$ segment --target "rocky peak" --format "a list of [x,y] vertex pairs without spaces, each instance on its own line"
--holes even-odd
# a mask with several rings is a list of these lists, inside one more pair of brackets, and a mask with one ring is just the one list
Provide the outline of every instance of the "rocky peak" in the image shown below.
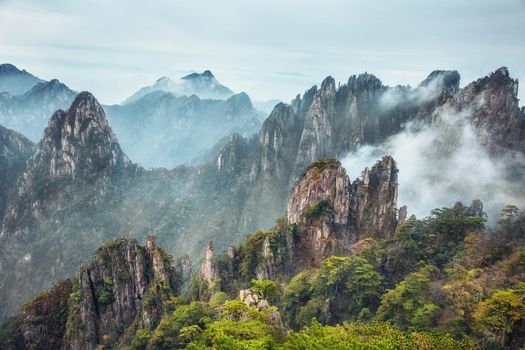
[[216,275],[216,269],[214,257],[214,246],[212,241],[209,241],[206,249],[205,256],[202,261],[201,270],[201,274],[210,287],[212,285],[214,280],[217,276]]
[[481,200],[477,199],[473,200],[470,206],[466,206],[461,202],[459,201],[455,203],[453,208],[467,216],[475,216],[482,217],[486,216],[486,213],[484,213],[483,208],[483,204]]
[[291,106],[296,114],[302,119],[304,119],[310,107],[317,92],[317,86],[314,86],[309,89],[305,91],[302,98],[298,94],[295,99],[291,101]]
[[7,63],[5,64],[0,64],[0,75],[20,74],[21,74],[27,71],[24,70],[20,70],[15,66],[11,64]]
[[[518,90],[518,80],[511,77],[506,67],[502,67],[485,77],[477,80],[469,84],[453,97],[444,107],[448,112],[458,113],[462,112],[468,115],[468,119],[478,135],[481,142],[492,155],[498,155],[510,150],[518,150],[525,151],[525,116],[520,108],[517,96]],[[441,109],[435,113],[434,122],[439,124]]]
[[199,74],[200,73],[192,73],[188,75],[183,77],[182,79],[186,80],[197,79],[213,79],[215,78],[211,71],[209,70],[205,70],[205,71]]
[[53,80],[38,83],[34,86],[28,91],[24,94],[24,98],[28,99],[38,97],[44,97],[50,99],[55,99],[64,97],[60,95],[64,95],[69,98],[77,94],[66,85],[56,79],[51,79]]
[[323,82],[320,89],[316,92],[311,104],[305,117],[304,126],[299,145],[296,159],[294,169],[295,174],[301,173],[311,163],[321,158],[329,156],[334,148],[333,141],[333,124],[334,118],[336,93],[335,80],[331,77],[327,77]]
[[369,169],[367,168],[363,171],[362,178],[353,182],[352,187],[351,213],[352,219],[352,224],[359,235],[359,238],[370,236],[377,237],[379,234],[383,237],[387,237],[393,234],[397,225],[398,170],[396,163],[392,157],[385,155],[382,159]]
[[437,90],[435,94],[439,101],[447,97],[452,96],[459,91],[460,78],[460,74],[455,70],[451,71],[443,70],[435,70],[429,74],[427,78],[420,83],[418,87],[419,89],[424,88],[432,88]]
[[171,263],[171,258],[156,245],[154,238],[150,236],[146,241],[146,247],[142,247],[135,240],[121,239],[110,241],[95,252],[93,260],[89,264],[81,263],[76,277],[60,282],[50,292],[41,294],[26,304],[20,315],[19,331],[22,335],[25,348],[44,348],[76,350],[106,348],[119,348],[118,343],[125,340],[139,328],[154,328],[163,315],[165,301],[179,293],[178,277]]
[[350,185],[348,177],[345,170],[338,161],[332,158],[324,158],[310,165],[295,187],[288,205],[287,216],[289,223],[307,225],[324,216],[329,216],[331,222],[337,225],[347,225],[349,217]]
[[236,133],[230,135],[228,143],[224,146],[217,156],[216,160],[216,164],[217,172],[229,174],[233,173],[237,173],[241,166],[243,161],[243,156],[245,149],[245,139],[240,135]]
[[348,84],[347,84],[350,90],[355,94],[360,94],[365,92],[369,94],[373,94],[376,91],[380,90],[383,86],[381,80],[372,74],[365,72],[357,76],[353,75],[349,77]]
[[363,171],[362,179],[358,179],[351,186],[345,170],[336,159],[323,159],[314,163],[310,166],[294,188],[292,196],[289,202],[287,216],[289,222],[307,226],[312,225],[324,232],[325,236],[335,232],[343,233],[350,242],[363,237],[381,235],[387,236],[393,233],[397,224],[397,196],[398,186],[397,175],[398,171],[394,160],[390,156],[386,156],[371,168]]
[[295,159],[302,129],[302,121],[296,112],[295,114],[292,107],[283,103],[279,103],[264,122],[259,135],[259,140],[262,149],[261,154],[261,169],[271,177],[276,177],[282,184],[287,183],[290,176],[291,169],[290,165]]
[[103,109],[94,96],[87,92],[83,92],[78,95],[67,112],[60,110],[54,113],[31,161],[33,167],[40,167],[44,174],[40,173],[39,177],[43,175],[54,177],[70,176],[75,177],[113,169],[126,167],[131,164],[127,157],[122,151],[108,123]]
[[114,343],[123,334],[127,327],[144,327],[148,328],[156,325],[162,314],[162,307],[165,297],[178,293],[180,287],[177,283],[178,278],[171,264],[171,258],[156,245],[153,237],[149,236],[146,241],[146,248],[142,247],[135,240],[123,239],[108,242],[105,246],[98,249],[93,260],[89,265],[81,264],[79,269],[77,293],[80,297],[70,300],[70,309],[79,311],[69,314],[66,328],[74,331],[66,334],[65,341],[68,349],[93,349],[98,345],[109,341]]

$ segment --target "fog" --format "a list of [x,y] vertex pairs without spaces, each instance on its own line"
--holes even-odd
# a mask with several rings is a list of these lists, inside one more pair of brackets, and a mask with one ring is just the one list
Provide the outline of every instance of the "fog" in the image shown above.
[[403,130],[378,146],[362,146],[357,151],[347,155],[342,161],[351,179],[360,176],[359,171],[374,164],[382,156],[389,153],[396,160],[399,170],[399,195],[398,206],[407,205],[409,214],[413,214],[420,218],[428,216],[433,208],[450,207],[458,200],[467,205],[474,199],[481,199],[484,204],[484,209],[488,216],[489,223],[497,222],[501,208],[507,204],[513,204],[523,208],[525,197],[523,182],[511,177],[509,168],[525,165],[524,157],[518,153],[510,152],[500,157],[491,157],[484,146],[484,140],[475,131],[469,121],[470,111],[455,113],[443,108],[435,117],[438,122],[425,125],[414,123],[407,124]]

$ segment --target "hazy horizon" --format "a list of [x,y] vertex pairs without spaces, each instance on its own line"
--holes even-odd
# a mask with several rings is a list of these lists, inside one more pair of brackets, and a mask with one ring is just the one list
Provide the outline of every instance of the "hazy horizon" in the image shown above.
[[[56,78],[78,91],[89,90],[105,104],[119,103],[144,86],[153,84],[160,76],[181,77],[189,73],[210,69],[220,82],[237,92],[245,91],[255,100],[279,99],[287,101],[331,74],[337,81],[345,82],[350,75],[365,72],[373,73],[388,85],[416,85],[432,71],[438,69],[454,69],[460,71],[462,86],[493,71],[501,66],[507,66],[514,78],[525,81],[525,0],[492,0],[474,4],[449,0],[436,3],[423,3],[413,0],[365,4],[355,1],[330,1],[315,3],[267,1],[263,3],[244,2],[239,0],[221,2],[157,1],[145,3],[136,1],[106,3],[102,1],[22,1],[0,0],[0,62],[13,64],[44,79]],[[525,99],[524,89],[520,89],[521,105]]]

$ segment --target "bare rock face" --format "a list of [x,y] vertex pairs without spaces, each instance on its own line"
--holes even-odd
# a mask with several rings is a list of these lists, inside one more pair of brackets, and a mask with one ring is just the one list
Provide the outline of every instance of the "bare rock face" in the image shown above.
[[335,80],[331,77],[327,77],[323,82],[320,90],[316,92],[307,114],[305,118],[304,127],[298,148],[298,151],[295,163],[295,169],[299,170],[304,169],[313,161],[327,156],[334,147],[332,143],[333,137],[333,122],[335,107],[336,91]]
[[[463,112],[468,115],[468,120],[473,126],[481,141],[492,155],[500,155],[509,150],[525,151],[525,115],[519,106],[518,91],[518,80],[511,78],[507,68],[502,67],[485,77],[477,80],[469,84],[455,95],[443,107],[456,113]],[[440,110],[434,115],[434,123],[439,123]]]
[[228,174],[234,174],[238,172],[244,155],[244,140],[241,135],[237,134],[231,134],[228,142],[217,156],[216,160],[216,164],[217,172],[228,176]]
[[[325,211],[333,215],[333,223],[343,225],[348,224],[349,212],[349,205],[350,189],[348,177],[344,169],[337,160],[330,158],[326,158],[312,164],[307,170],[294,189],[288,206],[287,217],[289,222],[293,224],[296,223],[306,224],[313,218],[304,211],[307,209],[315,209],[316,206],[326,206]],[[314,212],[313,215],[317,218],[317,213]]]
[[54,286],[52,290],[46,293],[41,293],[34,299],[24,305],[21,314],[20,330],[26,345],[41,349],[59,349],[61,345],[66,323],[68,308],[68,299],[72,289],[72,285],[71,280],[67,279]]
[[216,269],[214,257],[214,246],[212,241],[209,241],[207,247],[202,263],[201,268],[201,274],[208,284],[208,287],[212,285],[214,280],[217,276],[216,275]]
[[387,237],[393,234],[397,225],[397,220],[398,170],[395,162],[391,156],[385,156],[370,169],[366,168],[363,173],[362,179],[356,180],[352,185],[352,199],[351,203],[352,223],[360,238],[369,236],[376,237]]
[[153,237],[149,235],[146,240],[146,247],[140,247],[135,240],[120,240],[112,242],[101,248],[95,253],[95,259],[89,266],[81,265],[79,272],[79,285],[80,301],[72,307],[79,308],[78,315],[73,313],[69,315],[67,328],[73,330],[66,337],[64,349],[93,349],[99,344],[115,344],[122,335],[124,330],[131,326],[149,328],[154,327],[162,315],[162,306],[165,298],[178,292],[179,288],[175,271],[171,264],[171,258],[158,248]]
[[14,193],[17,178],[23,171],[25,169],[26,163],[34,151],[34,144],[24,136],[16,132],[0,126],[0,169],[3,169],[0,173],[0,221],[4,214],[4,209],[7,203],[10,194]]
[[0,232],[0,236],[16,235],[28,230],[20,225],[18,218],[28,216],[38,222],[43,220],[47,217],[47,213],[57,210],[67,201],[68,194],[72,189],[78,179],[77,185],[91,186],[94,194],[98,194],[102,197],[106,193],[110,175],[131,168],[132,164],[122,151],[106,119],[104,111],[96,99],[89,92],[83,92],[78,95],[68,111],[59,110],[53,114],[42,138],[18,181],[18,196],[25,199],[10,204],[8,209]]
[[40,176],[59,177],[66,176],[70,177],[85,176],[101,170],[130,165],[130,161],[122,151],[108,123],[103,109],[94,96],[87,92],[79,94],[67,112],[58,110],[51,118],[42,139],[31,162],[36,166],[42,165]]
[[299,225],[301,231],[300,235],[299,252],[296,256],[303,260],[303,264],[316,264],[326,257],[336,254],[343,254],[351,252],[351,245],[361,239],[368,237],[384,238],[393,234],[397,225],[397,196],[398,186],[397,175],[398,171],[394,160],[390,156],[386,156],[370,169],[365,169],[362,179],[357,180],[351,185],[344,169],[336,159],[323,159],[311,165],[295,187],[288,205],[287,218],[289,223]]
[[300,136],[300,132],[303,122],[297,113],[294,113],[293,107],[280,103],[274,109],[270,115],[265,121],[259,135],[259,139],[261,146],[261,171],[269,177],[275,178],[282,184],[287,184],[291,171],[290,165],[295,159]]
[[34,299],[26,303],[20,315],[16,317],[18,323],[13,325],[19,335],[15,349],[65,349],[77,350],[107,348],[122,348],[139,327],[151,329],[157,325],[163,315],[164,301],[176,295],[180,290],[179,278],[172,265],[171,258],[156,245],[153,237],[147,236],[145,247],[140,246],[135,240],[121,239],[109,242],[95,252],[93,261],[89,264],[81,263],[77,276],[59,283],[49,292],[40,294]]

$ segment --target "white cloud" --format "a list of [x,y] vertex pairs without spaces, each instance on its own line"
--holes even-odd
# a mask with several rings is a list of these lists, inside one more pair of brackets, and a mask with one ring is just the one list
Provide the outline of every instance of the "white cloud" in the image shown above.
[[509,179],[508,167],[517,164],[525,165],[523,156],[510,152],[505,156],[495,158],[489,155],[469,122],[469,111],[458,114],[443,109],[437,118],[443,123],[438,126],[410,124],[401,132],[393,136],[380,146],[363,146],[342,160],[343,164],[351,176],[357,177],[356,170],[372,165],[384,154],[391,154],[399,166],[399,205],[408,205],[408,211],[420,218],[427,216],[433,208],[449,207],[459,200],[466,204],[475,199],[482,199],[490,222],[497,222],[501,208],[507,204],[514,204],[523,208],[525,204],[525,189],[516,181]]

